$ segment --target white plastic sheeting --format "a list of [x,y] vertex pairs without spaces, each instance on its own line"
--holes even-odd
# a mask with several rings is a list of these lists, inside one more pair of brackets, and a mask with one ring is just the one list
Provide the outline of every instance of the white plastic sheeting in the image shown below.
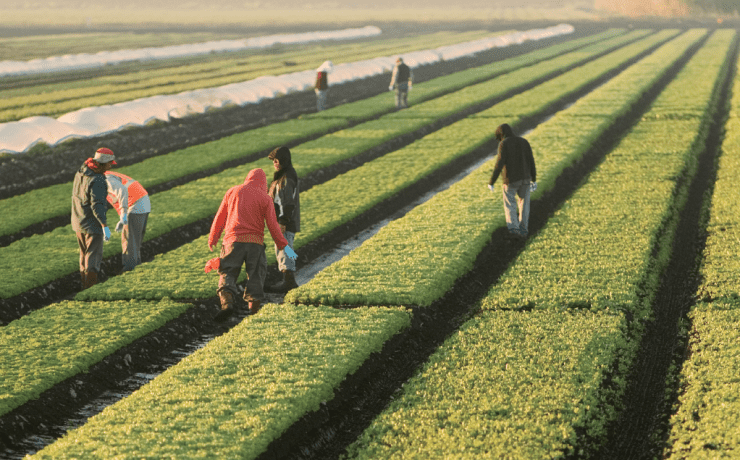
[[[274,76],[265,76],[243,82],[168,95],[155,96],[111,105],[84,108],[64,115],[55,120],[49,117],[31,117],[19,121],[0,124],[0,152],[11,153],[23,153],[41,141],[52,146],[67,139],[98,136],[133,126],[142,126],[154,120],[167,121],[230,105],[245,105],[292,92],[312,89],[315,82],[315,69]],[[404,62],[412,68],[437,62],[473,55],[484,50],[572,33],[575,29],[570,25],[562,24],[554,27],[526,31],[427,50],[417,51],[403,54]],[[361,61],[333,65],[329,84],[336,84],[361,79],[391,71],[396,62],[396,55]]]
[[236,40],[225,40],[200,43],[136,49],[127,49],[115,51],[102,51],[95,54],[83,54],[55,56],[27,61],[0,61],[0,76],[15,76],[95,68],[133,61],[144,61],[192,56],[219,52],[238,51],[248,49],[266,48],[278,44],[285,44],[306,43],[315,41],[336,40],[359,38],[380,35],[382,30],[375,26],[367,26],[362,28],[356,28],[333,31],[321,31],[292,34],[282,34]]

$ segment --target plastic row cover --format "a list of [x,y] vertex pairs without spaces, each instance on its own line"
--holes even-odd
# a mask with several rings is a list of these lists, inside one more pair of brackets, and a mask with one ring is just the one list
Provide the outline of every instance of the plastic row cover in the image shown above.
[[[212,88],[199,89],[172,95],[154,96],[116,104],[86,108],[65,114],[57,119],[46,117],[30,117],[19,121],[0,124],[0,152],[23,153],[41,141],[53,146],[67,139],[98,136],[133,126],[142,126],[154,120],[168,121],[230,105],[244,105],[296,91],[312,90],[315,80],[315,72],[310,70],[273,76],[266,76],[243,82]],[[403,55],[404,62],[412,68],[437,62],[473,55],[484,50],[572,33],[575,29],[569,25],[562,24],[554,27],[526,31],[428,50],[412,52]],[[396,56],[391,56],[334,65],[330,77],[330,85],[361,79],[391,71],[395,64]]]

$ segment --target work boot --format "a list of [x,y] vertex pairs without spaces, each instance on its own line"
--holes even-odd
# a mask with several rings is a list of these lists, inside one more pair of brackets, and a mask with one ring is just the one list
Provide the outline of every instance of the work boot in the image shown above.
[[249,302],[249,310],[250,314],[254,315],[255,314],[260,310],[261,306],[261,301],[259,300],[253,300]]
[[284,270],[283,273],[283,279],[280,283],[272,285],[266,286],[265,289],[266,292],[277,293],[287,293],[289,290],[297,288],[298,286],[295,280],[295,272],[290,270]]
[[219,293],[219,297],[221,301],[221,309],[214,317],[214,321],[219,322],[223,322],[230,318],[234,314],[235,310],[233,305],[234,301],[233,293],[227,291],[223,291]]
[[91,287],[97,284],[98,278],[98,273],[95,271],[89,270],[91,271],[86,271],[84,277],[83,290]]

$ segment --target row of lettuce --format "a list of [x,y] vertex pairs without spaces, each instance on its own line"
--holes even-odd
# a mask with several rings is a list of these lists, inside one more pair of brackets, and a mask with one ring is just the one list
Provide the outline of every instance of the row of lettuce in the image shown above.
[[737,326],[740,322],[740,290],[738,286],[739,263],[737,255],[740,251],[740,204],[736,197],[736,185],[740,179],[740,119],[738,115],[740,104],[740,73],[736,73],[731,102],[713,194],[710,201],[707,229],[707,239],[702,259],[701,271],[702,281],[697,293],[698,302],[689,314],[687,328],[690,339],[687,358],[679,374],[680,392],[676,409],[671,420],[670,449],[665,458],[671,459],[698,458],[734,458],[740,448],[740,353],[740,334]]
[[[668,87],[641,121],[538,235],[534,236],[521,256],[482,302],[481,312],[443,345],[399,397],[348,452],[348,457],[387,458],[437,454],[454,449],[457,456],[475,458],[493,453],[522,458],[558,456],[575,447],[592,448],[577,438],[580,431],[595,445],[604,436],[603,427],[613,416],[642,323],[626,317],[649,318],[650,295],[666,257],[676,216],[685,197],[684,180],[693,174],[704,129],[716,106],[716,85],[727,67],[726,60],[735,33],[716,32]],[[333,310],[323,306],[272,305],[181,362],[138,391],[38,453],[37,458],[169,456],[194,458],[220,456],[256,457],[293,422],[331,397],[334,388],[389,337],[408,326],[408,314],[401,306]],[[532,133],[533,145],[544,144],[537,152],[543,183],[549,189],[560,170],[577,159],[579,153],[565,161],[547,153],[577,121],[601,118],[583,137],[567,138],[573,145],[586,144],[607,127],[609,118],[637,102],[662,72],[705,36],[706,31],[691,31],[680,36],[571,107],[541,125]],[[408,233],[402,242],[394,241],[396,253],[406,252],[419,265],[434,264],[426,246],[450,233],[461,234],[458,253],[480,243],[465,237],[473,228],[494,222],[504,226],[499,204],[484,205],[482,220],[437,224],[437,232]],[[458,195],[468,181],[483,190],[489,163],[471,176],[420,207],[460,210],[473,196],[479,205],[491,200],[478,190],[461,201]],[[648,198],[623,192],[635,161],[655,176]],[[603,269],[590,280],[573,276],[581,266]],[[625,249],[632,265],[615,274],[608,265],[619,262]],[[549,292],[540,288],[540,279],[572,283]],[[394,284],[399,273],[388,269],[377,291]],[[629,242],[601,248],[616,232]],[[647,238],[630,230],[635,222],[646,222]],[[507,289],[516,284],[526,296],[512,301]],[[379,248],[385,236],[382,231],[363,245]],[[594,267],[602,251],[615,253]],[[609,95],[631,93],[613,104]],[[400,221],[420,222],[412,212]],[[600,216],[591,216],[592,206],[602,210]],[[571,244],[560,244],[565,232]],[[173,303],[167,298],[149,305]],[[678,138],[664,133],[687,132]],[[411,300],[405,299],[387,305],[401,305]],[[544,297],[527,298],[533,292]],[[459,274],[446,272],[454,280]]]
[[[34,312],[4,327],[0,339],[5,351],[1,364],[15,377],[6,380],[6,397],[0,404],[0,415],[35,397],[55,384],[78,373],[106,355],[154,329],[181,313],[188,306],[168,300],[179,299],[207,298],[215,295],[216,279],[203,273],[204,262],[213,256],[207,249],[206,235],[169,252],[158,256],[129,273],[123,274],[77,294],[75,302],[61,302]],[[468,153],[492,137],[492,129],[462,130],[458,122],[420,140],[408,147],[386,155],[302,193],[302,210],[304,225],[296,244],[297,248],[312,241],[425,176]],[[602,66],[605,70],[624,59],[623,52],[617,52],[617,58],[606,56],[554,79],[556,90],[552,86],[534,88],[499,104],[504,113],[519,117],[542,113],[556,100],[564,98],[577,88],[596,78],[593,73]],[[662,62],[672,62],[692,44],[701,37],[701,33],[691,33],[676,42],[675,49],[667,53],[659,53]],[[106,328],[98,328],[95,321],[76,321],[80,311],[95,311],[95,318],[108,324]],[[100,343],[93,354],[87,347],[65,347],[65,343],[94,343],[98,339]],[[631,84],[624,89],[634,92],[636,100],[648,89],[648,83],[635,90]],[[39,327],[59,331],[54,336],[29,338],[38,335]],[[625,56],[630,56],[653,41],[631,45]],[[407,165],[401,168],[414,173],[400,181],[398,175],[399,162]],[[670,31],[654,39],[660,42],[678,32]],[[98,306],[114,299],[119,300],[114,308]],[[251,166],[247,166],[242,170],[234,172],[240,180]],[[274,262],[274,253],[268,250],[268,262]],[[424,149],[414,148],[415,144],[427,145]],[[141,315],[139,309],[146,309],[150,314]],[[208,182],[207,187],[216,187],[215,183]],[[99,334],[104,334],[107,338],[100,341]],[[479,118],[490,124],[490,118]],[[300,167],[301,161],[295,160],[296,167]],[[300,152],[302,145],[293,151]]]
[[248,52],[222,54],[203,62],[186,59],[176,65],[139,71],[139,66],[121,74],[39,85],[33,85],[7,89],[0,91],[0,122],[7,122],[40,115],[55,116],[81,109],[166,94],[175,94],[196,89],[221,86],[266,76],[312,69],[328,59],[336,63],[347,62],[404,53],[474,40],[490,36],[490,32],[480,30],[468,32],[441,32],[411,37],[334,44],[330,47],[318,44],[286,47],[277,51],[261,53]]
[[[524,67],[519,64],[511,72],[415,106],[402,112],[395,112],[374,120],[335,132],[291,148],[298,173],[302,176],[345,159],[355,156],[404,134],[412,133],[441,119],[473,106],[495,100],[535,79],[558,73],[563,69],[620,45],[626,38],[622,36],[594,44],[580,50]],[[0,277],[0,298],[8,298],[77,271],[75,239],[70,225],[43,234],[26,237],[0,249],[0,257],[11,262],[0,269],[9,275]],[[228,187],[241,183],[249,170],[260,167],[271,173],[270,161],[263,157],[255,161],[152,195],[152,212],[147,230],[146,241],[155,238],[181,226],[212,216]],[[611,58],[607,56],[598,60],[600,66],[592,65],[594,76],[582,76],[570,83],[572,91],[623,63],[629,58],[666,38],[666,34],[656,34],[639,42]],[[241,151],[240,144],[233,141],[217,141],[220,152],[229,151],[233,157]],[[122,172],[132,173],[131,169],[144,173],[144,166],[153,167],[163,164],[164,157],[145,161]],[[117,234],[103,251],[106,257],[121,253]],[[547,95],[546,101],[553,103],[563,97],[563,91]],[[178,164],[184,163],[182,156],[170,154],[165,156]],[[302,232],[296,246],[305,244],[306,233]],[[202,152],[213,149],[205,146],[188,149]],[[111,222],[118,221],[112,209],[108,214]],[[260,129],[257,133],[251,132],[250,137],[262,134],[264,130]],[[323,125],[325,118],[318,116],[318,124]],[[322,215],[314,214],[317,219],[327,218]],[[513,58],[521,62],[525,58]],[[20,271],[20,267],[32,267]],[[289,133],[282,138],[287,140]]]

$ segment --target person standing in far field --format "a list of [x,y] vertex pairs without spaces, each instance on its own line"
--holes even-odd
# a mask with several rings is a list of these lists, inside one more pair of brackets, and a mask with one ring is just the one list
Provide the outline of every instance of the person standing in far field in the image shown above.
[[404,63],[402,58],[398,57],[392,72],[391,80],[389,90],[395,89],[396,93],[396,98],[395,102],[397,110],[398,109],[408,108],[408,91],[412,89],[413,74],[410,68]]
[[[287,147],[282,146],[273,150],[267,157],[272,160],[275,171],[268,192],[273,201],[277,218],[281,231],[292,248],[295,236],[300,230],[300,206],[298,176],[292,164],[290,151]],[[285,293],[299,286],[295,279],[296,266],[295,261],[286,256],[285,250],[279,250],[276,244],[275,249],[279,269],[283,275],[283,280],[280,284],[266,286],[266,291],[270,292]]]
[[503,173],[503,203],[508,230],[513,237],[520,238],[526,238],[528,234],[528,226],[530,206],[530,192],[537,189],[535,163],[530,143],[525,139],[515,135],[511,127],[507,124],[501,124],[495,131],[496,138],[499,142],[496,162],[488,187],[493,193],[495,183],[499,175]]
[[282,233],[276,217],[273,202],[267,192],[267,182],[264,170],[257,168],[250,171],[244,183],[230,188],[225,195],[212,224],[208,241],[209,250],[213,251],[221,236],[225,232],[219,258],[211,259],[206,265],[206,272],[216,267],[219,273],[218,294],[222,307],[214,319],[218,322],[227,320],[235,311],[234,302],[238,293],[236,283],[243,263],[246,267],[247,280],[243,298],[249,303],[249,311],[253,314],[259,311],[264,295],[263,289],[267,271],[264,238],[264,229],[266,224],[277,248],[284,251],[287,257],[294,259],[298,257],[289,245]]
[[120,219],[114,231],[122,233],[122,272],[131,270],[141,263],[141,248],[147,225],[148,216],[151,211],[151,206],[147,191],[139,182],[121,173],[106,170],[105,175],[108,186],[107,200],[116,210]]
[[332,71],[333,65],[331,61],[326,61],[317,68],[317,73],[315,85],[315,91],[317,98],[317,111],[326,110],[328,93],[328,74]]
[[112,164],[116,164],[114,153],[105,147],[97,150],[94,157],[87,159],[76,173],[74,181],[71,208],[71,225],[76,234],[80,252],[79,265],[82,286],[83,290],[97,284],[103,253],[103,243],[108,242],[111,236],[111,232],[107,225],[107,206],[106,199],[108,192],[108,188],[104,173],[111,168]]

